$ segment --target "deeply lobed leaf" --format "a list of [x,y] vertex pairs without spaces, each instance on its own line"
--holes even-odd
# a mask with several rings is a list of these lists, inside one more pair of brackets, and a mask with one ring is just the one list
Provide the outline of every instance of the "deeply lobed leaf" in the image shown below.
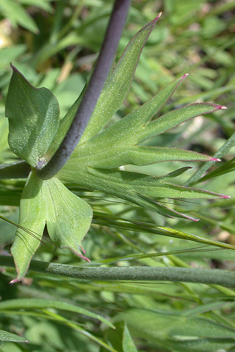
[[[84,259],[89,260],[80,253],[80,248],[84,251],[81,245],[83,239],[89,229],[92,218],[92,209],[87,203],[72,193],[57,179],[53,178],[47,181],[39,180],[34,171],[32,172],[24,188],[20,203],[20,209],[19,226],[11,251],[13,255],[17,272],[17,278],[11,282],[20,281],[25,275],[31,260],[39,245],[46,223],[48,232],[53,241],[63,248],[68,248],[76,254]],[[29,229],[27,232],[23,229]]]
[[[80,141],[79,145],[89,140],[101,130],[120,107],[130,88],[139,58],[143,48],[159,16],[149,23],[138,32],[132,39],[127,46],[123,54],[106,83],[98,100],[97,104],[87,127]],[[49,150],[49,156],[53,155],[53,154],[59,146],[66,134],[66,133],[72,122],[82,98],[84,90],[80,97],[75,102],[71,108],[70,108],[65,117],[61,122],[58,132]]]
[[[62,181],[63,182],[76,183],[85,188],[100,190],[129,201],[133,203],[151,210],[156,211],[165,216],[178,216],[193,219],[186,215],[178,213],[175,211],[167,208],[157,202],[156,199],[159,200],[164,197],[169,198],[214,198],[221,197],[227,198],[226,196],[206,191],[173,185],[165,182],[163,177],[159,178],[152,177],[145,174],[135,173],[124,171],[116,169],[112,170],[85,168],[74,168],[63,172],[64,168],[59,175]],[[174,173],[171,177],[175,177]],[[169,174],[165,177],[168,178]]]

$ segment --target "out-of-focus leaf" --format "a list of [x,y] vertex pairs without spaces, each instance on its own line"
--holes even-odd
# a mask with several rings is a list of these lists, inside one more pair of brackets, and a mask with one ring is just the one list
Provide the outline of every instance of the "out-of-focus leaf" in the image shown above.
[[220,176],[226,174],[235,170],[235,162],[234,164],[235,159],[233,157],[233,159],[227,162],[221,166],[214,170],[210,172],[206,175],[200,179],[200,182],[203,182],[214,178],[218,176]]
[[24,338],[21,336],[19,336],[15,334],[2,330],[0,330],[0,341],[7,342],[19,342],[23,343],[21,342],[27,343],[28,341]]
[[[51,1],[52,3],[52,0],[33,0],[33,6],[43,9],[44,11],[51,12],[53,11],[53,7],[50,4]],[[19,0],[20,3],[24,5],[32,5],[32,0]]]
[[23,310],[39,309],[43,310],[44,309],[51,308],[68,311],[68,312],[72,312],[88,316],[98,320],[113,328],[114,328],[113,324],[112,324],[106,319],[100,315],[93,313],[88,310],[73,304],[74,305],[58,300],[49,300],[35,299],[31,298],[33,299],[14,299],[0,302],[0,311],[3,310],[8,310],[25,309]]
[[34,21],[33,20],[28,14],[26,10],[19,4],[16,1],[12,0],[1,0],[0,5],[0,13],[6,17],[9,18],[12,23],[13,26],[20,25],[23,27],[36,34],[38,33],[38,28]]
[[0,352],[23,352],[23,350],[19,347],[21,346],[17,346],[15,343],[11,342],[2,342],[4,343],[0,344]]
[[25,52],[27,48],[25,44],[19,44],[11,47],[1,48],[0,53],[0,69],[4,69],[9,67],[10,62],[14,61],[16,58]]
[[[94,215],[93,223],[100,225],[106,226],[110,226],[116,229],[120,229],[123,231],[130,231],[160,235],[168,237],[177,238],[187,241],[191,241],[215,246],[222,248],[230,249],[235,250],[235,246],[227,243],[220,242],[210,239],[206,238],[186,232],[171,228],[162,226],[156,226],[153,224],[131,221],[126,220],[121,218],[121,219],[116,216],[99,212],[95,212]],[[175,216],[173,211],[171,215]],[[231,258],[233,259],[234,254]],[[163,253],[159,254],[162,255]],[[135,256],[132,257],[135,258]]]
[[161,347],[180,352],[182,351],[187,352],[190,350],[193,351],[213,352],[223,348],[229,349],[235,345],[235,330],[208,319],[197,317],[185,317],[170,311],[161,312],[136,309],[133,309],[126,312],[119,314],[116,320],[124,320],[128,325],[131,332],[139,338],[143,338],[156,343]]
[[[196,172],[185,184],[186,186],[190,186],[200,182],[200,180],[208,169],[216,162],[212,161],[211,161],[206,163],[198,170]],[[222,146],[215,154],[214,157],[219,158],[221,158],[229,152],[235,145],[235,133],[232,134],[232,135]]]
[[123,334],[123,352],[138,352],[132,339],[129,331],[126,324],[125,323]]
[[44,88],[36,89],[31,86],[17,70],[13,66],[13,74],[10,85],[6,103],[6,115],[9,120],[9,144],[14,153],[26,161],[32,166],[36,166],[40,158],[44,156],[48,149],[57,131],[59,124],[59,106],[57,100],[50,91]]

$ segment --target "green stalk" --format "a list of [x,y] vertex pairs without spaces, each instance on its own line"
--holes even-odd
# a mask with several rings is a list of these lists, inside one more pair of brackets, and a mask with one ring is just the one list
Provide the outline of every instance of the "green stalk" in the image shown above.
[[[235,288],[235,272],[231,272],[226,270],[212,269],[187,268],[175,267],[97,267],[88,267],[90,268],[61,264],[32,260],[29,270],[46,274],[75,278],[82,280],[99,281],[160,281],[183,282],[188,282],[206,284],[213,284]],[[14,267],[13,257],[7,256],[0,256],[0,265],[6,267]]]

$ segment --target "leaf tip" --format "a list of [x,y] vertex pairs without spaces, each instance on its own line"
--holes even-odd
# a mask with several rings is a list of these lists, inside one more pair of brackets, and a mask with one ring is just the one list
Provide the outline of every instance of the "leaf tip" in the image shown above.
[[210,161],[221,161],[221,159],[217,158],[210,158],[209,162]]
[[154,23],[155,24],[161,16],[162,14],[162,12],[160,12],[157,17],[153,19],[150,23]]
[[17,278],[12,280],[8,283],[11,285],[12,285],[21,281],[21,279]]
[[226,199],[230,199],[232,197],[230,196],[225,195],[221,195],[220,194],[221,198]]
[[80,258],[85,260],[89,263],[90,263],[90,259],[80,254],[79,255]]
[[185,218],[192,221],[197,222],[200,220],[195,218],[194,218],[190,216],[183,214],[182,214]]
[[189,73],[187,73],[182,76],[182,80],[189,76]]
[[[86,257],[77,251],[76,252],[73,248],[69,247],[61,247],[63,248],[67,248],[69,249],[76,255],[80,258],[85,260],[89,263],[90,263],[90,259]],[[83,249],[84,254],[86,253],[84,249],[81,247],[82,251]]]
[[219,106],[219,109],[224,110],[228,109],[227,108],[226,106]]

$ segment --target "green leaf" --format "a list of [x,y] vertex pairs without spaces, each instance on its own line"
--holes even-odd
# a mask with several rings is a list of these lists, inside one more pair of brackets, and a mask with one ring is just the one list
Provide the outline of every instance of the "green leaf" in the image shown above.
[[235,343],[235,330],[208,319],[197,317],[186,317],[171,311],[150,311],[138,309],[133,309],[121,314],[115,319],[117,321],[124,320],[128,325],[133,335],[147,340],[156,343],[163,348],[173,350],[179,352],[197,351],[209,352],[213,352],[220,349],[228,349],[233,347]]
[[21,280],[25,275],[28,269],[30,262],[40,243],[45,225],[47,224],[48,233],[52,240],[57,243],[60,247],[72,250],[75,254],[88,261],[90,261],[80,253],[80,247],[85,254],[85,252],[81,245],[83,239],[89,229],[92,218],[92,209],[87,203],[68,190],[59,180],[55,178],[45,181],[40,180],[37,176],[35,172],[31,172],[23,191],[20,203],[20,213],[19,226],[11,251],[15,262],[17,273],[17,278],[11,282],[13,283]]
[[233,159],[225,163],[221,166],[214,170],[210,172],[206,175],[200,179],[200,182],[202,182],[213,179],[213,178],[226,174],[235,170],[235,158],[233,158]]
[[62,182],[68,182],[78,184],[82,187],[90,189],[94,189],[102,191],[124,199],[140,206],[157,212],[163,215],[172,217],[176,216],[194,219],[186,215],[179,213],[160,204],[156,200],[163,198],[215,198],[220,197],[229,198],[229,197],[211,192],[169,184],[164,182],[161,178],[153,177],[143,174],[118,170],[118,169],[111,170],[87,168],[79,169],[71,169],[70,172],[64,167],[58,175],[61,178]]
[[90,166],[94,168],[114,168],[129,164],[140,165],[146,165],[161,161],[178,160],[188,161],[195,160],[206,161],[215,160],[208,156],[180,149],[151,147],[136,146],[140,142],[177,125],[192,117],[221,109],[221,106],[212,104],[194,104],[171,112],[149,123],[148,122],[159,110],[170,97],[181,82],[187,75],[184,76],[172,82],[158,94],[138,109],[134,111],[121,120],[109,127],[89,141],[77,147],[72,155],[65,168],[70,169],[72,164]]
[[78,306],[78,305],[68,303],[63,301],[57,300],[31,299],[33,298],[29,299],[16,299],[8,300],[0,302],[0,311],[3,310],[16,310],[22,309],[26,310],[39,309],[44,310],[42,309],[52,308],[65,311],[72,312],[88,316],[98,320],[104,323],[112,328],[114,328],[113,324],[111,324],[108,320],[101,316],[97,314],[93,313],[88,310]]
[[[15,239],[12,247],[11,252],[14,258],[17,274],[17,279],[12,281],[15,282],[21,280],[25,275],[28,269],[31,260],[40,243],[45,225],[46,214],[46,210],[43,197],[42,191],[43,181],[38,179],[34,173],[31,173],[24,188],[20,201],[20,205],[19,224],[22,227],[17,229]],[[30,229],[30,232],[26,232],[23,228]]]
[[[227,243],[221,242],[216,241],[211,239],[201,237],[188,232],[184,232],[176,229],[161,226],[157,226],[154,224],[137,221],[133,221],[127,220],[111,214],[107,214],[104,212],[94,212],[93,223],[103,226],[110,227],[124,231],[131,231],[149,234],[155,234],[174,238],[178,238],[187,241],[191,241],[208,245],[211,245],[223,248],[235,250],[235,246]],[[164,252],[160,253],[158,252],[157,256],[161,256]],[[129,255],[125,259],[131,260]],[[151,256],[156,254],[152,253],[147,255]],[[131,257],[135,257],[135,255],[131,255]],[[228,252],[226,255],[228,256]]]
[[143,141],[168,130],[192,118],[200,115],[205,114],[211,113],[221,109],[227,109],[223,106],[207,103],[196,103],[184,107],[179,109],[174,110],[154,120],[145,126],[142,133],[138,134],[136,139],[138,143],[143,142]]
[[[94,144],[90,154],[82,156],[78,153],[71,155],[71,161],[68,161],[69,165],[73,162],[81,165],[83,164],[96,168],[104,168],[108,169],[115,168],[119,167],[123,165],[136,165],[141,166],[153,164],[158,162],[173,161],[177,160],[186,161],[205,161],[214,160],[209,156],[192,151],[174,148],[160,147],[136,146],[136,145],[128,148],[127,144],[123,143],[122,145],[116,144],[112,147],[107,147],[103,150],[99,148],[99,143],[96,147],[97,152],[93,154]],[[85,147],[87,145],[85,144],[83,149],[84,153],[89,152],[89,142],[87,146],[87,151]]]
[[130,147],[133,148],[136,144],[136,134],[143,129],[143,125],[149,121],[161,108],[171,96],[178,86],[186,76],[186,75],[172,82],[151,99],[139,108],[129,114],[124,118],[109,127],[86,143],[81,145],[79,144],[72,155],[68,163],[73,162],[75,157],[77,162],[82,163],[84,157],[86,162],[91,164],[94,168],[97,159],[101,162],[107,162],[107,154],[109,154],[108,162],[112,163],[115,162],[115,157],[120,157],[127,152]]
[[14,0],[1,0],[0,5],[0,13],[4,16],[8,18],[9,18],[12,23],[13,26],[20,25],[23,27],[36,34],[39,32],[37,26],[33,20],[28,14],[26,10]]
[[21,342],[27,343],[28,341],[24,338],[21,336],[19,336],[15,334],[2,330],[0,330],[0,341],[7,342],[19,342],[23,343]]
[[86,260],[89,260],[80,253],[80,248],[85,252],[81,245],[83,239],[90,227],[92,216],[92,210],[89,204],[71,192],[56,178],[53,178],[44,182],[43,195],[47,205],[47,228],[51,239],[63,248],[69,248],[77,255]]
[[104,88],[100,96],[90,121],[81,139],[80,144],[81,144],[90,139],[101,130],[120,107],[130,88],[136,68],[142,50],[156,22],[159,17],[158,17],[142,28],[131,40],[127,46],[122,56],[118,62],[111,76],[106,83]]
[[[45,11],[49,12],[53,12],[53,7],[48,3],[53,0],[34,0],[33,2],[33,6],[36,7],[43,9]],[[26,5],[30,5],[28,6],[32,5],[32,0],[19,0],[20,3]]]
[[13,342],[5,342],[0,345],[0,352],[22,352],[22,349],[17,345]]
[[18,58],[17,57],[21,55],[27,50],[27,46],[24,44],[17,44],[19,45],[14,45],[10,47],[1,48],[0,53],[0,69],[4,69],[9,67],[9,62],[11,62]]
[[9,120],[9,144],[13,152],[26,161],[32,166],[36,166],[38,162],[46,153],[57,131],[59,124],[59,108],[58,101],[50,91],[45,88],[36,89],[31,86],[19,72],[13,66],[13,73],[10,84],[6,104],[6,115]]
[[129,331],[126,324],[125,323],[123,334],[123,352],[138,352],[132,339]]
[[[95,135],[101,130],[120,107],[130,88],[139,58],[142,50],[156,22],[157,18],[156,18],[140,30],[132,39],[127,46],[124,52],[106,83],[98,100],[97,104],[87,127],[80,141],[79,145],[84,143]],[[78,108],[79,107],[84,90],[83,92],[68,111],[61,123],[57,134],[49,150],[48,154],[49,156],[53,155],[65,136],[67,131],[71,124]]]

